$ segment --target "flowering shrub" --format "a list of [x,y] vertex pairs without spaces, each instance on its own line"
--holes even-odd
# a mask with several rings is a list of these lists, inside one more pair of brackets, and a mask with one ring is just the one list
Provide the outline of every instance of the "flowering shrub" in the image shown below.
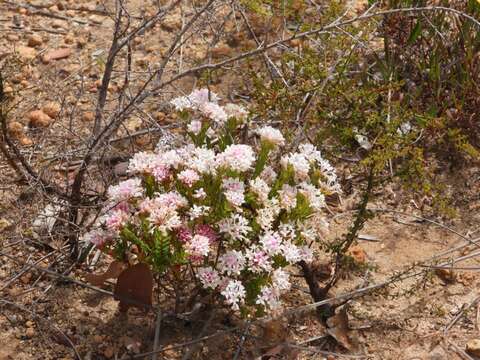
[[134,177],[108,188],[108,202],[98,228],[85,235],[87,239],[119,260],[132,263],[145,263],[161,275],[185,266],[191,268],[192,280],[205,289],[216,293],[234,310],[260,314],[281,308],[281,294],[290,289],[289,275],[285,268],[301,261],[310,262],[313,256],[310,246],[319,236],[312,228],[312,221],[317,221],[325,206],[325,194],[339,191],[335,170],[310,143],[301,145],[298,152],[282,154],[285,139],[279,130],[266,126],[253,131],[255,146],[238,143],[238,131],[247,118],[246,110],[234,104],[219,105],[219,97],[203,88],[171,102],[188,123],[187,133],[192,142],[179,147],[135,154],[129,164],[128,172]]

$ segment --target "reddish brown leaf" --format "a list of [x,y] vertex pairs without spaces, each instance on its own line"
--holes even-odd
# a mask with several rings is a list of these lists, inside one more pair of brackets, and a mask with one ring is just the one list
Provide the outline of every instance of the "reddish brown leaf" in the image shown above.
[[86,281],[95,286],[99,286],[103,285],[106,280],[118,277],[122,271],[126,268],[126,264],[122,262],[118,261],[113,261],[110,265],[106,272],[102,274],[86,274],[85,277]]
[[57,60],[69,57],[72,51],[70,48],[60,48],[48,52],[42,57],[42,61],[45,63],[51,62],[49,61],[53,60]]
[[153,277],[148,265],[140,263],[126,269],[119,275],[114,292],[114,298],[120,301],[119,306],[120,311],[123,312],[127,311],[129,307],[134,306],[142,308],[148,308],[152,303]]
[[349,328],[347,310],[344,305],[337,314],[331,317],[327,321],[327,327],[326,332],[331,336],[342,346],[346,349],[351,351],[356,349],[356,344],[351,340],[353,340],[350,336],[350,332]]

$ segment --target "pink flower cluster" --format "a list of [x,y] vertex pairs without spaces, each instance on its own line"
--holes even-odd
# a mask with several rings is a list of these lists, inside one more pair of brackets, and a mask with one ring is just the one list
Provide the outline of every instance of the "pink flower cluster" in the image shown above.
[[[286,142],[280,131],[269,126],[253,130],[253,134],[261,137],[258,146],[234,142],[239,139],[233,133],[224,138],[234,140],[223,143],[209,135],[209,131],[228,131],[222,126],[233,118],[243,120],[248,115],[244,109],[235,104],[219,105],[219,96],[201,88],[188,95],[174,99],[171,103],[177,110],[185,112],[193,118],[187,128],[192,143],[169,149],[160,148],[154,152],[139,152],[130,159],[128,172],[133,177],[110,187],[104,212],[95,229],[85,235],[84,239],[105,250],[129,251],[129,246],[143,252],[141,259],[152,259],[149,264],[157,264],[169,257],[160,271],[165,271],[165,267],[190,265],[196,282],[204,288],[217,293],[234,310],[251,306],[272,312],[281,309],[281,295],[291,287],[286,267],[302,261],[312,261],[313,255],[309,245],[320,236],[312,230],[311,219],[321,215],[325,206],[325,193],[340,191],[334,169],[312,144],[302,144],[297,152],[282,155],[281,148]],[[158,243],[162,244],[161,251],[152,251]],[[262,283],[255,290],[251,290],[254,283]]]

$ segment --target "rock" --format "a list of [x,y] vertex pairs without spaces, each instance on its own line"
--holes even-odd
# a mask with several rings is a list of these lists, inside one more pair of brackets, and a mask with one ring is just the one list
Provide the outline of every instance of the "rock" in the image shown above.
[[73,36],[70,34],[69,34],[65,36],[64,39],[65,44],[73,44],[75,40]]
[[82,116],[82,121],[86,122],[90,122],[94,120],[95,118],[95,114],[93,112],[89,111],[85,112],[84,112]]
[[446,352],[441,346],[437,345],[428,355],[426,359],[427,360],[443,360],[448,358],[448,356]]
[[52,20],[51,27],[55,29],[61,28],[63,29],[67,28],[66,23],[65,21],[58,19],[53,21]]
[[114,351],[113,347],[109,346],[103,351],[103,355],[108,359],[112,358],[114,355]]
[[43,42],[43,40],[41,36],[37,34],[33,34],[28,37],[28,41],[27,45],[30,47],[36,47],[42,44]]
[[83,37],[79,37],[76,42],[77,46],[77,47],[82,48],[88,43],[88,42],[87,38]]
[[480,339],[472,339],[468,341],[466,345],[466,352],[471,355],[476,357],[480,357]]
[[94,342],[99,344],[103,342],[104,338],[103,336],[99,335],[95,335],[93,338],[93,340]]
[[60,104],[59,104],[55,102],[50,102],[43,106],[42,111],[46,114],[53,119],[55,119],[58,115],[60,112],[61,108]]
[[436,270],[435,268],[435,273],[444,283],[449,284],[454,283],[456,280],[456,274],[452,269],[442,268],[437,268]]
[[356,263],[361,264],[362,264],[366,263],[367,257],[365,251],[358,245],[354,245],[356,246],[353,246],[349,249],[348,254],[349,255],[354,259]]
[[26,146],[32,146],[33,144],[33,140],[26,136],[24,136],[19,140],[21,145]]
[[33,48],[25,46],[18,46],[16,49],[16,51],[20,57],[26,60],[33,60],[37,55],[37,51]]
[[4,88],[4,93],[7,94],[11,94],[15,91],[14,90],[11,86],[7,85]]
[[211,52],[212,58],[216,59],[229,56],[232,54],[232,48],[226,45],[221,45],[211,50]]
[[48,127],[50,124],[52,120],[50,117],[41,110],[35,110],[31,112],[27,116],[29,120],[29,125],[33,127]]
[[73,51],[69,48],[60,48],[48,52],[42,57],[42,61],[46,64],[53,60],[58,60],[66,58],[70,56],[72,52]]
[[28,327],[26,330],[25,335],[27,338],[31,338],[35,336],[35,329],[32,327]]
[[14,42],[19,41],[19,36],[14,34],[8,34],[6,37],[7,40],[11,42]]
[[16,138],[20,138],[24,133],[24,127],[22,123],[15,121],[13,121],[8,124],[8,132],[13,136]]
[[8,229],[12,226],[11,222],[4,218],[0,219],[0,232],[2,232]]

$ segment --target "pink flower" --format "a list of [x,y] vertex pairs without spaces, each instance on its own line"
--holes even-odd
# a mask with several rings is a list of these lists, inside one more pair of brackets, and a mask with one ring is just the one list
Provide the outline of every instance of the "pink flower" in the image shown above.
[[272,267],[271,260],[267,253],[258,249],[254,248],[252,249],[248,249],[246,255],[247,260],[248,258],[248,269],[255,273],[259,273],[265,271],[271,271]]
[[135,197],[141,197],[143,194],[143,189],[141,185],[141,179],[137,178],[127,180],[123,181],[116,185],[110,186],[107,192],[110,201],[115,202],[125,201]]
[[210,250],[210,243],[209,238],[206,237],[201,235],[195,235],[190,241],[186,243],[185,247],[188,253],[195,256],[207,256]]
[[250,145],[241,144],[228,145],[224,152],[218,154],[216,158],[217,163],[219,166],[231,169],[235,171],[244,172],[252,168],[252,166],[255,160],[255,156],[253,150]]
[[241,282],[237,280],[231,280],[225,288],[221,293],[225,298],[226,302],[231,305],[233,310],[239,310],[239,305],[244,303],[244,301],[246,294],[245,288]]
[[176,233],[178,240],[184,243],[185,243],[189,242],[192,238],[193,236],[192,231],[188,228],[184,226],[178,228]]
[[89,242],[93,244],[98,248],[100,248],[109,240],[109,236],[108,235],[105,231],[101,230],[92,230],[84,235],[82,238],[85,241]]
[[196,182],[200,180],[200,178],[199,174],[195,171],[191,169],[187,169],[182,171],[177,175],[177,176],[180,181],[184,184],[189,187],[192,187]]
[[152,170],[152,174],[157,182],[162,182],[168,180],[170,177],[171,173],[168,167],[162,164],[157,164]]
[[279,293],[276,288],[266,286],[261,288],[261,292],[256,301],[256,304],[264,306],[267,309],[274,310],[278,310],[281,306],[282,304],[279,297]]
[[215,231],[210,225],[206,224],[200,224],[195,227],[195,234],[204,236],[208,238],[210,242],[210,244],[214,243],[218,238],[218,234]]
[[221,281],[221,279],[217,271],[213,269],[210,267],[207,267],[203,268],[199,268],[197,271],[197,276],[202,284],[204,288],[209,288],[214,289],[220,285]]
[[275,255],[281,252],[282,239],[278,233],[274,232],[267,232],[267,233],[260,237],[260,243],[265,252],[271,255]]
[[200,105],[199,109],[204,115],[217,123],[221,124],[225,123],[228,117],[226,113],[223,109],[222,107],[215,103],[209,102],[207,102]]
[[107,228],[111,231],[118,231],[128,222],[130,218],[129,214],[121,210],[115,210],[110,212],[109,212],[105,219],[105,224]]
[[220,257],[218,263],[220,271],[229,275],[239,275],[243,269],[245,265],[245,259],[242,253],[238,251],[234,250],[230,250],[224,254]]

